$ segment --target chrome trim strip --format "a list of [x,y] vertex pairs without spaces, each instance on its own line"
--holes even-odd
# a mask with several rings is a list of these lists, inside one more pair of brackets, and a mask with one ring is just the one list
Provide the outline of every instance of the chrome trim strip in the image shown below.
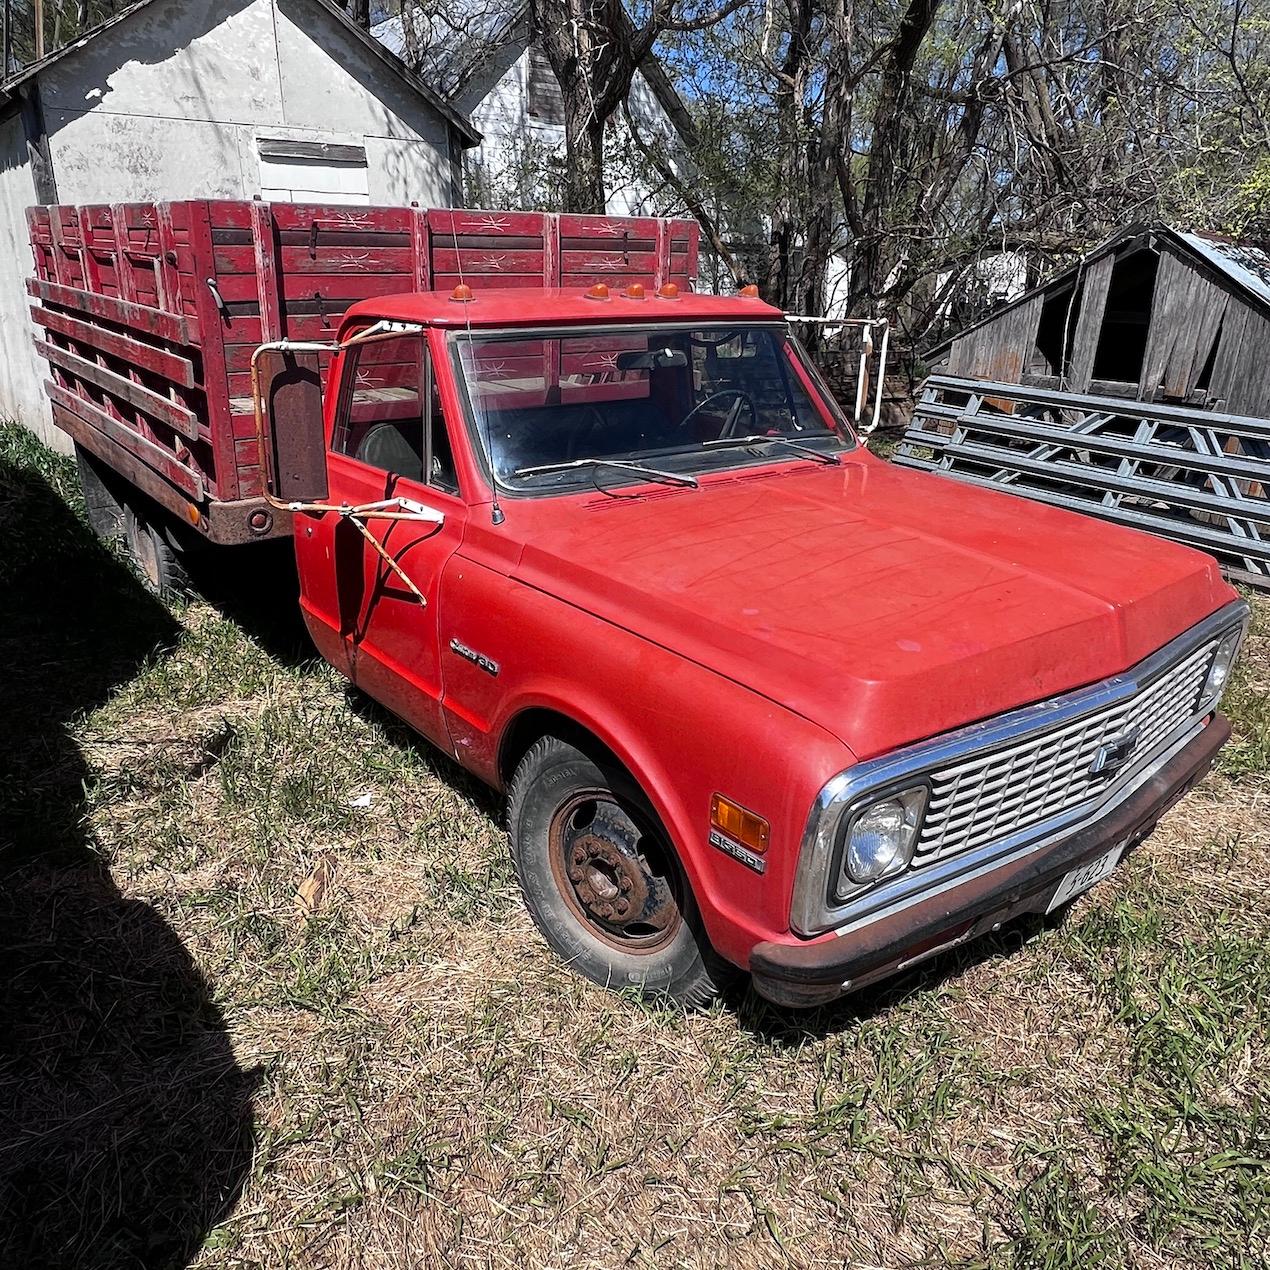
[[837,871],[839,829],[866,798],[869,803],[889,790],[921,782],[929,772],[974,754],[978,756],[1133,698],[1201,644],[1248,622],[1249,608],[1245,601],[1232,601],[1130,669],[1091,686],[1018,709],[863,763],[836,775],[822,788],[810,813],[802,841],[791,903],[791,929],[809,937],[838,927],[843,934],[940,892],[1017,856],[1039,850],[1059,836],[1098,819],[1125,797],[1193,736],[1215,703],[1209,702],[1174,733],[1128,766],[1101,791],[1096,803],[1087,802],[1026,829],[860,888],[843,902],[831,902],[830,889]]

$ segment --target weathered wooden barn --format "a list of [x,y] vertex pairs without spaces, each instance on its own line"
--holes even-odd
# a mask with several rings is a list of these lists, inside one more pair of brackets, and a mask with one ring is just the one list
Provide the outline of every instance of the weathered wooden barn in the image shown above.
[[1078,263],[927,352],[931,373],[895,460],[1129,524],[1213,551],[1233,575],[1270,586],[1270,505],[1263,482],[1270,480],[1270,254],[1264,247],[1155,225],[1127,228],[1086,254]]
[[1262,248],[1154,225],[1129,228],[1110,238],[1071,267],[928,352],[927,359],[936,373],[1105,396],[1125,396],[1270,417],[1270,257]]

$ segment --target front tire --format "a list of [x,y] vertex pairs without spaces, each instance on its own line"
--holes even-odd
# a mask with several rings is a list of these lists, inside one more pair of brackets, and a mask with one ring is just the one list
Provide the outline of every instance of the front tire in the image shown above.
[[627,773],[614,763],[598,761],[557,737],[537,741],[518,766],[511,787],[509,820],[515,867],[528,910],[549,944],[563,960],[588,979],[609,989],[633,989],[645,997],[667,998],[692,1009],[704,1006],[717,996],[729,970],[708,945],[688,882],[656,815]]

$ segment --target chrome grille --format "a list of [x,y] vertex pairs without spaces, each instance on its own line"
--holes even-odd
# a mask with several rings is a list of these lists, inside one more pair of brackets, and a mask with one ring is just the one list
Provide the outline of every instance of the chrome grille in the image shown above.
[[931,771],[931,796],[913,863],[918,866],[978,847],[1096,801],[1112,782],[1088,771],[1100,747],[1138,729],[1132,759],[1134,766],[1158,750],[1191,719],[1217,640],[1212,639],[1195,649],[1129,697],[1047,731],[1038,732],[1005,747]]

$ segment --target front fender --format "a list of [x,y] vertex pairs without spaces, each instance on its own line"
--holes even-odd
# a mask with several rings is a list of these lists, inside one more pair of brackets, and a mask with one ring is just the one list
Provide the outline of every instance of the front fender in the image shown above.
[[[498,757],[502,740],[527,710],[551,710],[593,734],[619,759],[642,788],[669,833],[691,885],[712,943],[725,956],[744,967],[754,944],[789,932],[789,900],[808,809],[826,780],[855,761],[843,743],[807,720],[713,671],[468,559],[456,558],[448,565],[441,616],[445,716],[459,761],[493,784],[499,784]],[[708,843],[710,798],[717,791],[769,820],[772,835],[762,875]]]

